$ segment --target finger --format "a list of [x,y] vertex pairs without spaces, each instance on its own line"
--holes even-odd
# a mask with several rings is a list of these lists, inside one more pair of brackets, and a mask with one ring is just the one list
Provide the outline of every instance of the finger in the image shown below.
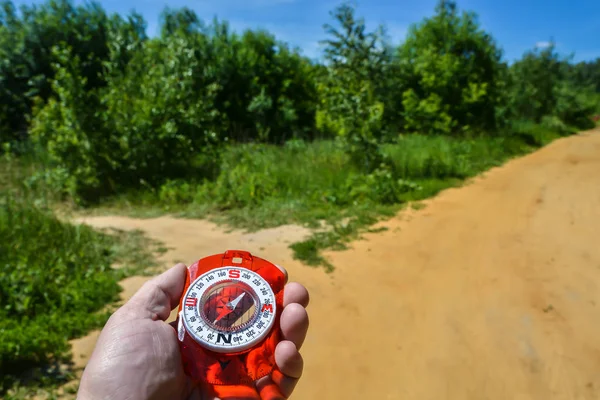
[[147,318],[165,320],[169,317],[171,310],[177,306],[181,297],[185,283],[187,271],[187,267],[181,263],[176,265],[162,274],[145,283],[124,307],[133,312],[142,318]]
[[283,273],[285,277],[284,279],[284,283],[287,283],[288,281],[288,273],[286,269],[276,264],[272,264],[274,265]]
[[262,399],[266,399],[270,400],[274,399],[287,398],[291,395],[302,373],[303,367],[303,360],[293,343],[287,341],[283,341],[278,344],[275,353],[275,357],[277,365],[269,377],[263,378],[257,382],[257,387]]
[[281,391],[279,387],[271,378],[272,377],[267,376],[259,380],[256,384],[257,390],[260,396],[260,400],[282,400],[286,398]]
[[305,307],[307,307],[309,303],[309,294],[307,289],[302,285],[296,282],[291,282],[286,285],[284,291],[284,306],[293,303],[297,303]]
[[303,369],[303,360],[296,346],[290,341],[284,340],[278,344],[275,350],[275,360],[280,372],[289,377],[297,379],[301,377]]
[[290,397],[294,390],[299,380],[300,379],[290,377],[283,374],[280,370],[276,368],[273,371],[270,378],[277,386],[281,394],[286,398]]
[[305,339],[309,325],[309,318],[306,309],[297,303],[293,303],[285,307],[281,315],[280,325],[284,340],[290,340],[298,349],[300,349]]

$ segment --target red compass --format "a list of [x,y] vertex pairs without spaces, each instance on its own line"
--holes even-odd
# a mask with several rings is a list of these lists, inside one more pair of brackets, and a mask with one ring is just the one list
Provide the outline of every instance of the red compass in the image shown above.
[[279,317],[283,308],[283,290],[285,283],[285,275],[277,266],[246,251],[230,250],[224,253],[203,258],[189,267],[183,296],[179,304],[178,334],[185,373],[197,382],[213,385],[246,386],[271,373],[275,367],[274,352],[280,338]]

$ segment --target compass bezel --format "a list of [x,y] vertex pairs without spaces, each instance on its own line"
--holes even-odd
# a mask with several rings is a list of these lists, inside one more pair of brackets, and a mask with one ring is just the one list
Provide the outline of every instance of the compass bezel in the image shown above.
[[[225,266],[213,269],[201,275],[190,284],[183,298],[183,308],[181,317],[186,333],[190,335],[196,343],[209,350],[219,353],[239,353],[250,349],[262,341],[269,333],[273,327],[277,310],[275,295],[269,283],[261,276],[252,270],[235,266]],[[257,313],[256,317],[236,330],[223,330],[207,321],[203,311],[205,295],[213,286],[227,282],[238,282],[245,286],[252,291]]]

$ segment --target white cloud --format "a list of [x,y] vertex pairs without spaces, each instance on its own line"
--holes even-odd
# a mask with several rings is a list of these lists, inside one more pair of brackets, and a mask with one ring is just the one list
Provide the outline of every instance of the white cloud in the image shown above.
[[537,48],[547,48],[552,46],[552,42],[546,41],[540,41],[535,44],[536,49]]

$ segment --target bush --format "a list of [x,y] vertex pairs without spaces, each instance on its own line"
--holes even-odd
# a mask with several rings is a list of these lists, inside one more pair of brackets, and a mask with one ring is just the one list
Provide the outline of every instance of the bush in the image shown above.
[[329,195],[333,195],[337,188],[345,184],[346,178],[355,171],[348,167],[348,157],[336,141],[321,141],[308,144],[302,141],[295,140],[288,142],[283,148],[270,145],[251,144],[240,146],[232,146],[223,151],[222,166],[221,172],[214,184],[207,184],[210,188],[210,198],[222,207],[228,208],[253,207],[265,203],[267,199],[298,200],[309,202],[323,202]]
[[[70,56],[69,49],[56,49],[57,70],[54,86],[57,97],[35,111],[31,133],[33,139],[47,149],[53,169],[67,171],[68,178],[65,189],[76,198],[92,200],[125,187],[155,186],[170,178],[185,176],[192,164],[193,156],[211,151],[216,135],[214,131],[216,115],[213,110],[214,86],[203,73],[205,69],[201,51],[202,43],[191,44],[188,37],[173,36],[165,42],[148,41],[143,44],[144,50],[133,55],[125,71],[117,71],[107,77],[107,86],[101,90],[86,91],[80,73],[80,59]],[[118,63],[118,53],[114,53],[114,62]],[[155,65],[145,73],[148,65]]]
[[498,165],[506,159],[524,152],[523,142],[516,138],[504,137],[491,138],[483,136],[476,138],[455,138],[444,136],[405,135],[400,137],[397,144],[384,146],[384,152],[392,167],[396,177],[407,180],[448,179],[456,178],[463,179],[474,175],[488,168]]
[[318,127],[328,134],[336,135],[344,144],[353,164],[365,173],[370,173],[378,167],[382,160],[379,145],[386,135],[383,124],[385,117],[385,97],[383,93],[389,91],[383,78],[386,74],[384,65],[388,62],[390,56],[381,31],[367,32],[365,21],[355,16],[355,9],[345,2],[331,13],[340,28],[326,25],[326,29],[330,38],[326,41],[325,56],[330,66],[319,75],[320,107],[317,116]]
[[282,144],[287,140],[295,138],[310,139],[315,135],[315,110],[317,103],[317,96],[313,65],[308,60],[266,31],[246,31],[239,35],[231,33],[227,24],[216,22],[205,32],[210,41],[210,61],[218,88],[214,106],[222,118],[219,133],[220,142],[242,142],[255,141]]
[[393,171],[386,165],[382,164],[370,174],[364,175],[356,175],[351,178],[349,184],[348,196],[351,201],[370,202],[382,204],[396,204],[400,202],[403,194],[409,192],[421,190],[421,186],[412,181],[396,178]]
[[48,213],[14,200],[2,198],[0,210],[0,368],[3,372],[0,390],[28,369],[61,359],[69,351],[68,340],[104,322],[106,315],[95,313],[106,304],[116,299],[119,289],[117,282],[120,274],[110,268],[113,255],[111,238],[84,226],[72,226],[59,221]]
[[[594,125],[591,119],[597,108],[597,99],[595,94],[585,89],[576,87],[565,81],[557,85],[556,89],[556,103],[554,111],[555,116],[568,126],[575,127],[570,133],[574,133],[577,129],[591,129]],[[566,132],[569,130],[562,129]]]
[[555,132],[561,135],[566,135],[570,134],[575,133],[576,130],[571,128],[557,116],[553,115],[554,116],[543,116],[541,122],[540,127],[545,129],[551,132]]
[[[590,88],[582,85],[577,85],[572,78],[572,67],[569,63],[569,59],[561,57],[556,51],[554,45],[541,49],[535,49],[526,53],[523,58],[512,65],[510,69],[508,92],[509,115],[512,120],[529,121],[553,126],[559,130],[565,132],[571,129],[565,127],[572,127],[576,129],[587,129],[593,126],[591,119],[598,105],[596,96]],[[555,117],[552,121],[548,119]]]
[[543,146],[549,143],[553,140],[561,136],[561,129],[564,129],[565,125],[561,121],[557,121],[555,117],[550,117],[543,119],[547,125],[535,124],[530,121],[516,121],[511,124],[511,130],[509,136],[517,137],[525,143],[530,146],[538,147]]
[[[454,182],[474,175],[488,168],[498,165],[508,158],[525,152],[543,140],[556,137],[545,128],[533,125],[530,130],[499,137],[455,138],[444,136],[402,135],[396,143],[381,145],[382,158],[386,161],[369,173],[352,164],[345,144],[335,140],[307,142],[293,139],[282,146],[259,144],[232,145],[225,148],[219,162],[222,168],[216,179],[196,182],[177,180],[163,184],[154,198],[146,198],[145,205],[165,205],[172,211],[178,208],[195,209],[204,214],[209,207],[243,219],[236,221],[246,226],[269,226],[280,223],[305,222],[318,215],[328,218],[347,207],[374,207],[379,204],[398,204],[412,197],[422,197],[438,188],[445,187]],[[130,198],[129,202],[140,206],[140,199]]]
[[144,28],[143,20],[133,13],[127,21],[118,16],[109,17],[97,3],[91,3],[75,6],[71,0],[50,0],[34,6],[22,5],[18,13],[12,1],[3,0],[0,4],[0,54],[2,58],[0,66],[0,142],[27,139],[28,120],[36,98],[46,101],[55,94],[51,86],[56,72],[53,65],[52,47],[60,46],[72,49],[72,55],[82,61],[78,79],[85,82],[86,90],[92,90],[105,85],[103,73],[103,62],[107,60],[111,41],[108,36],[112,26],[123,26],[139,32]]
[[[118,24],[110,27],[108,53],[105,63],[104,86],[91,88],[83,71],[87,61],[78,57],[70,47],[57,46],[53,48],[54,62],[53,97],[47,102],[39,101],[32,120],[31,134],[34,141],[46,149],[50,157],[49,169],[66,173],[65,191],[78,200],[91,201],[126,188],[157,188],[167,181],[192,177],[197,180],[214,174],[219,146],[232,141],[255,141],[279,143],[293,137],[310,138],[314,131],[315,92],[312,77],[312,67],[307,61],[265,32],[247,31],[241,36],[229,33],[226,24],[217,23],[204,29],[191,11],[167,12],[163,37],[148,40],[129,26]],[[203,157],[203,164],[195,162]]]
[[51,176],[65,176],[65,181],[59,182],[64,190],[74,196],[96,189],[104,189],[110,185],[111,171],[114,167],[114,162],[111,156],[115,152],[117,138],[107,133],[99,115],[103,111],[97,91],[86,89],[87,81],[81,74],[81,60],[73,55],[70,48],[54,48],[53,53],[57,61],[56,67],[56,77],[52,86],[57,98],[51,98],[46,105],[39,104],[34,111],[34,118],[31,129],[31,137],[36,146],[46,150],[51,164],[47,166],[52,170]]

